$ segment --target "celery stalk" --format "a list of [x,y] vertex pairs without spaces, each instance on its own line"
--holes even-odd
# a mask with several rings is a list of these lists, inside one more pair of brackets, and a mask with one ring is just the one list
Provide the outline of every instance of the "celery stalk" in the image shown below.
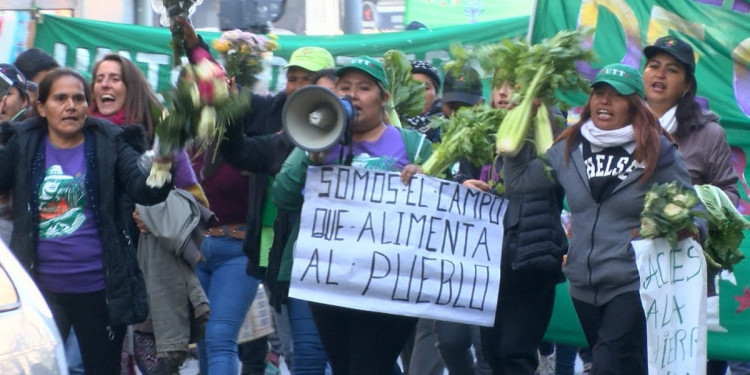
[[522,149],[533,115],[533,104],[540,82],[547,71],[546,69],[539,69],[535,75],[533,80],[525,92],[524,97],[519,106],[509,111],[498,129],[496,144],[496,152],[501,155],[506,156],[514,156]]
[[552,129],[552,126],[547,108],[543,103],[537,110],[533,125],[534,141],[538,155],[543,155],[552,145],[554,141]]

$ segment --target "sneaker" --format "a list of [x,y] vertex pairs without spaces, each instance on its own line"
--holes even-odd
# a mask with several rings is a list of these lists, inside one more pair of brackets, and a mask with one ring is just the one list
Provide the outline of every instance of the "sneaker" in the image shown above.
[[535,375],[555,375],[555,354],[554,352],[551,354],[546,356],[542,355],[539,355],[539,364],[535,373]]

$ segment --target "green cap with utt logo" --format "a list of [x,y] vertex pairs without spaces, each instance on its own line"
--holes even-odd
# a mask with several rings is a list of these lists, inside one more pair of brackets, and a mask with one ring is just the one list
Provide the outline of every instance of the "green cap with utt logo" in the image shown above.
[[340,77],[348,71],[353,69],[362,71],[366,73],[382,84],[385,89],[389,91],[389,85],[383,64],[378,60],[368,56],[360,56],[353,59],[346,65],[340,68],[335,74]]
[[594,81],[591,83],[591,88],[600,83],[606,83],[613,87],[616,91],[622,95],[629,95],[637,92],[641,98],[645,98],[645,90],[643,80],[641,74],[635,69],[627,65],[618,63],[605,66],[598,72]]

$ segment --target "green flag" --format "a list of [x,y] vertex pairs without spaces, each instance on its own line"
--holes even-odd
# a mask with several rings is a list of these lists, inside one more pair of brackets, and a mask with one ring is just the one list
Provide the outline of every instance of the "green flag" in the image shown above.
[[[734,166],[741,178],[739,189],[741,193],[740,212],[750,216],[750,189],[745,179],[747,155],[750,150],[750,76],[747,71],[750,60],[750,3],[744,0],[720,1],[694,0],[538,0],[533,23],[532,41],[536,42],[554,35],[562,29],[573,29],[579,26],[594,26],[596,33],[585,43],[593,48],[600,60],[591,65],[583,64],[578,67],[591,79],[600,67],[612,63],[621,62],[642,70],[645,60],[641,49],[663,35],[677,35],[692,45],[697,57],[696,78],[698,85],[697,95],[707,102],[709,108],[718,114],[732,149]],[[719,281],[720,324],[727,332],[709,332],[709,357],[750,360],[750,260],[745,260],[736,266],[733,279]],[[584,344],[583,338],[575,316],[565,283],[558,288],[554,316],[548,331],[548,338],[556,341]],[[583,105],[586,99],[586,95],[563,95],[572,105]],[[746,239],[741,246],[743,253],[750,259],[750,241]]]
[[[173,76],[170,43],[170,33],[168,29],[44,15],[44,22],[38,23],[34,45],[52,54],[63,65],[88,72],[104,54],[114,52],[125,55],[143,70],[152,86],[159,92],[168,89]],[[318,46],[328,49],[336,58],[337,65],[343,65],[355,56],[366,55],[378,57],[391,49],[403,50],[410,58],[428,60],[438,68],[450,59],[448,51],[451,43],[459,42],[477,45],[525,35],[528,29],[529,16],[492,21],[468,25],[446,27],[428,30],[419,30],[377,34],[324,36],[279,35],[280,49],[274,52],[272,64],[274,77],[281,73],[291,53],[298,48],[305,46]],[[198,32],[210,46],[212,40],[221,36],[221,32]]]
[[429,28],[466,24],[524,16],[530,15],[532,11],[533,1],[521,0],[406,0],[405,7],[404,22],[408,24],[413,21],[417,21],[425,25]]

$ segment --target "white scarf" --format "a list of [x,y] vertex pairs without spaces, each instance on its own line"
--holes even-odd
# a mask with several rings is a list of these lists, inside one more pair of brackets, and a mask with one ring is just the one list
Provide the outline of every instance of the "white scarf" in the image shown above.
[[581,135],[591,143],[592,147],[592,151],[596,152],[604,148],[620,146],[624,147],[631,155],[635,148],[635,137],[632,124],[613,130],[604,130],[597,128],[590,118],[581,126]]
[[676,114],[676,110],[677,106],[673,106],[659,118],[660,123],[662,128],[668,132],[668,133],[673,134],[677,129]]

